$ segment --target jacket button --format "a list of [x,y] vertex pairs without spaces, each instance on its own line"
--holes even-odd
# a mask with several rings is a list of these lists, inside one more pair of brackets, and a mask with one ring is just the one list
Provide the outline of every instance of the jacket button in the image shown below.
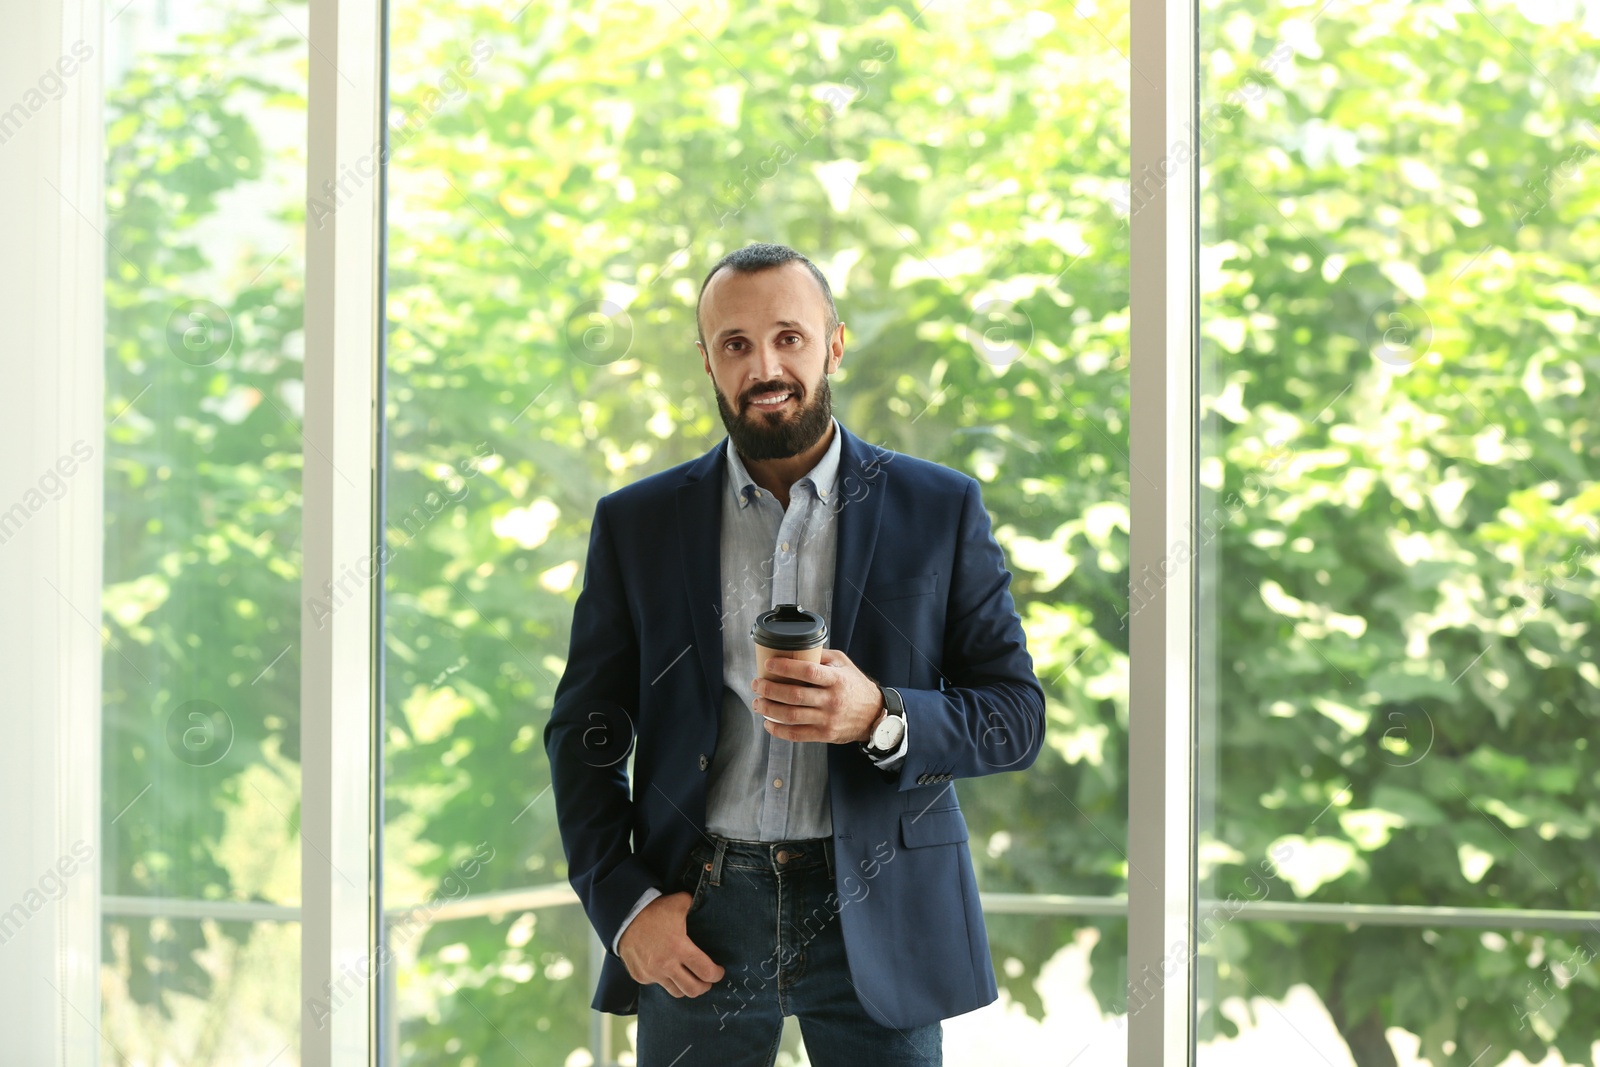
[[704,771],[707,769],[709,762],[708,758],[706,754],[700,754],[698,763],[700,771]]

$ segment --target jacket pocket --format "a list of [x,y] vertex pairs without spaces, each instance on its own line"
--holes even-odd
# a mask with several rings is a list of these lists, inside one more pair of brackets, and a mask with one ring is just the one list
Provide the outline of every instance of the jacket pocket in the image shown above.
[[959,842],[968,839],[968,830],[961,811],[957,806],[916,812],[912,811],[903,812],[900,821],[901,842],[907,847],[918,847]]

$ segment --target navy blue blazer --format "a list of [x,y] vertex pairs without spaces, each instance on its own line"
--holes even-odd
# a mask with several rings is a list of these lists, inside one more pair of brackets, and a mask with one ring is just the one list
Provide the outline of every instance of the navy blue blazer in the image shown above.
[[[1027,768],[1042,745],[1046,704],[1009,590],[1010,577],[975,480],[947,467],[866,443],[841,425],[836,568],[829,643],[881,683],[901,690],[908,718],[909,751],[897,771],[880,771],[854,743],[829,746],[829,784],[835,852],[835,898],[854,986],[867,1013],[884,1025],[910,1028],[973,1010],[996,1000],[997,990],[955,779]],[[639,987],[609,945],[641,893],[651,885],[668,894],[704,830],[708,771],[718,741],[723,681],[719,513],[726,494],[726,438],[704,455],[601,497],[595,508],[583,585],[574,610],[569,655],[544,735],[570,881],[607,950],[592,1007],[619,1014],[636,1013]],[[626,770],[629,752],[634,756],[631,794]]]

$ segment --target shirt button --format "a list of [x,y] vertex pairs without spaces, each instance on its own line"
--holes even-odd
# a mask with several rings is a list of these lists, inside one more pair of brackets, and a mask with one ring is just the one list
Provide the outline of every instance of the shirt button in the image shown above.
[[783,780],[780,778],[776,778],[772,781],[775,788],[781,788],[783,784]]
[[781,550],[786,552],[789,551],[789,542],[783,542],[781,545]]
[[706,754],[700,754],[699,759],[699,768],[703,771],[707,769],[709,761]]

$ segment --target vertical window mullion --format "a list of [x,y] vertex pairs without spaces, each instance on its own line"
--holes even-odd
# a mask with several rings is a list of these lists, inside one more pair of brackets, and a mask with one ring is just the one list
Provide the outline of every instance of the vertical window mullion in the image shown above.
[[1193,0],[1131,0],[1130,338],[1131,356],[1130,470],[1130,586],[1128,1063],[1180,1067],[1193,1060],[1193,1003],[1195,652],[1194,488],[1196,479],[1197,225],[1198,156],[1196,110],[1197,7]]
[[301,1061],[305,1067],[365,1067],[373,1056],[374,992],[379,976],[374,888],[373,734],[374,706],[373,643],[379,546],[375,483],[379,318],[379,159],[382,0],[327,0],[310,5],[308,126],[303,584],[302,607],[302,878]]

